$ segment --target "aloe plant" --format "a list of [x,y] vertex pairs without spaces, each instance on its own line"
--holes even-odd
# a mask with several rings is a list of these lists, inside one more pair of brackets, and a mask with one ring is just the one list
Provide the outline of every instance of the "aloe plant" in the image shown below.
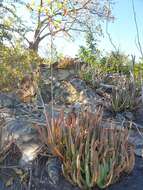
[[141,90],[139,86],[137,85],[136,81],[132,81],[131,79],[127,78],[126,77],[123,81],[119,81],[116,88],[113,88],[112,92],[110,96],[110,107],[109,105],[110,110],[114,112],[118,112],[127,110],[131,111],[137,109],[141,103]]
[[80,114],[75,118],[68,117],[66,118],[62,112],[58,118],[53,120],[49,119],[51,127],[51,134],[49,134],[48,126],[44,129],[38,127],[39,132],[43,141],[50,149],[53,154],[61,159],[62,163],[62,168],[63,174],[67,180],[73,184],[78,186],[82,189],[90,189],[95,186],[97,186],[101,188],[105,188],[117,181],[120,176],[124,173],[130,173],[134,166],[134,148],[128,141],[128,130],[126,129],[120,130],[120,131],[115,128],[102,128],[102,111],[103,110],[99,109],[96,114],[85,112]]

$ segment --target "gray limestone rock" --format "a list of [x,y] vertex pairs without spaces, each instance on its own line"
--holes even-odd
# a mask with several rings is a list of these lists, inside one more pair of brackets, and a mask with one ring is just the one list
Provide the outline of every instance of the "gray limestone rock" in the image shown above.
[[14,93],[8,94],[0,93],[0,108],[6,107],[11,108],[15,108],[16,105],[20,103],[20,102],[18,98]]
[[60,176],[61,172],[61,166],[60,168],[61,163],[60,163],[59,159],[55,158],[52,158],[48,160],[47,164],[46,171],[50,179],[51,184],[56,185],[59,183]]

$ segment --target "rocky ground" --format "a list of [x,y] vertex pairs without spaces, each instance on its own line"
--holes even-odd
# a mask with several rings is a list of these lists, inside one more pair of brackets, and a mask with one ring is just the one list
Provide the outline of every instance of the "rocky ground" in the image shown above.
[[[5,117],[5,124],[3,128],[3,138],[7,136],[11,135],[22,153],[22,157],[18,157],[16,164],[12,161],[8,162],[8,167],[1,168],[0,179],[0,190],[40,190],[74,190],[78,189],[67,182],[62,176],[59,161],[55,158],[44,156],[40,156],[36,157],[36,152],[37,148],[41,147],[39,136],[34,126],[37,122],[40,126],[45,125],[45,117],[43,113],[43,105],[39,96],[35,99],[34,103],[28,104],[20,102],[14,93],[6,94],[0,93],[0,116]],[[111,91],[112,86],[105,84],[101,84],[97,90],[93,89],[78,77],[73,70],[68,70],[60,69],[54,71],[53,78],[54,114],[55,118],[59,113],[61,109],[64,109],[65,114],[69,112],[74,108],[76,112],[88,109],[93,112],[96,112],[97,108],[104,103],[104,98],[101,94],[106,91]],[[135,144],[136,162],[135,167],[131,175],[123,177],[119,182],[107,189],[110,190],[141,190],[143,185],[142,176],[143,178],[143,162],[142,158],[143,140],[143,127],[142,123],[143,113],[143,109],[140,108],[136,113],[126,112],[113,115],[110,111],[105,110],[103,115],[106,125],[110,124],[111,122],[120,129],[124,120],[125,126],[129,121],[133,120],[133,126],[130,132],[129,140]],[[51,102],[52,98],[51,89],[51,82],[49,70],[43,68],[42,73],[42,83],[40,84],[41,94],[45,104],[45,108],[48,113],[51,114]]]

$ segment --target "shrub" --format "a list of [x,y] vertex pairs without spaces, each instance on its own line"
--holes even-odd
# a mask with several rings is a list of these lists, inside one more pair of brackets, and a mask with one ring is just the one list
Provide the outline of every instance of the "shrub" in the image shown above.
[[99,29],[100,27],[99,25],[98,32],[96,34],[98,33],[99,34],[95,36],[91,28],[89,28],[89,32],[88,30],[85,35],[85,39],[86,45],[80,47],[78,56],[84,63],[88,63],[87,64],[92,66],[97,65],[97,61],[100,55],[100,51],[97,47],[98,40],[97,38],[101,35],[102,35],[101,29]]
[[94,66],[88,65],[90,66],[82,67],[79,73],[80,77],[85,81],[91,85],[92,87],[97,88],[99,87],[100,83],[104,81],[106,74],[103,69],[104,68],[102,68],[98,66]]
[[43,60],[35,53],[31,51],[25,50],[19,47],[14,48],[14,49],[3,46],[5,45],[0,45],[0,90],[3,91],[9,91],[14,89],[18,87],[19,82],[23,77],[26,74],[28,74],[32,72],[31,69],[36,70],[39,63],[41,63]]
[[138,80],[140,81],[138,82],[140,82],[143,76],[143,60],[140,60],[139,62],[135,64],[135,62],[132,69],[132,73],[133,73],[135,79]]
[[49,127],[48,125],[44,128],[37,127],[42,140],[44,144],[48,146],[53,154],[61,159],[62,163],[62,168],[63,174],[67,180],[71,182],[72,184],[77,185],[82,189],[90,189],[96,185],[101,188],[104,188],[117,181],[120,176],[124,173],[129,173],[132,171],[134,164],[134,149],[132,145],[128,142],[128,132],[127,128],[119,131],[115,128],[102,128],[102,115],[101,110],[97,110],[99,111],[95,115],[91,113],[87,112],[82,113],[77,116],[75,114],[71,114],[65,118],[63,113],[56,119],[49,119]]
[[129,76],[130,72],[130,61],[127,56],[118,52],[113,52],[110,54],[104,57],[100,58],[99,56],[95,58],[95,56],[93,59],[92,55],[88,55],[84,52],[83,54],[86,58],[86,60],[84,59],[88,64],[89,62],[88,67],[83,67],[80,72],[80,76],[87,82],[89,83],[94,87],[98,87],[99,83],[102,82],[106,82],[106,76],[116,74],[123,74],[127,76]]
[[100,64],[101,64],[103,68],[104,66],[104,71],[105,69],[107,73],[120,73],[124,74],[129,75],[130,71],[130,66],[131,62],[128,57],[128,56],[125,55],[119,52],[111,52],[110,54],[104,57],[100,60]]
[[92,65],[96,65],[97,59],[97,55],[93,53],[92,52],[90,49],[86,49],[85,47],[80,47],[79,57],[84,61],[82,62],[89,63],[87,64],[94,66]]

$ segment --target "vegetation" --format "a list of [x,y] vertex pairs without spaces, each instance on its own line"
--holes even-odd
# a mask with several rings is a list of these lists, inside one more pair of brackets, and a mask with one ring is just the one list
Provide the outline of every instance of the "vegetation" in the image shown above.
[[141,97],[141,86],[138,86],[136,83],[136,81],[132,81],[131,78],[124,77],[123,79],[118,82],[116,87],[115,88],[114,87],[110,96],[110,102],[111,106],[109,106],[111,110],[111,111],[116,112],[127,111],[125,110],[131,111],[136,110],[142,104]]
[[142,76],[143,78],[142,69],[142,61],[137,62],[136,64],[134,60],[130,60],[129,57],[119,52],[112,52],[108,55],[104,57],[100,55],[100,52],[93,43],[95,40],[93,35],[89,33],[86,39],[87,44],[86,46],[88,47],[81,47],[79,54],[79,57],[86,63],[88,63],[88,65],[83,66],[80,71],[80,74],[81,78],[91,85],[93,86],[91,87],[98,88],[100,85],[100,83],[110,84],[114,86],[113,90],[112,88],[112,93],[108,96],[111,98],[106,98],[106,102],[108,109],[115,113],[117,112],[121,112],[126,110],[131,111],[135,110],[140,106],[142,105],[142,97],[141,99],[142,93],[141,91],[142,87]]
[[[37,1],[33,0],[27,3],[23,1],[13,3],[0,2],[0,92],[10,92],[15,91],[19,99],[24,104],[20,104],[19,109],[23,106],[23,111],[28,119],[40,124],[39,118],[43,120],[45,114],[46,122],[46,127],[36,126],[42,142],[46,148],[46,151],[50,151],[52,155],[57,157],[61,160],[62,166],[62,171],[65,178],[74,185],[76,185],[82,189],[91,189],[95,186],[101,188],[105,188],[116,182],[122,175],[130,173],[133,169],[135,160],[134,149],[133,145],[128,140],[129,133],[128,128],[122,127],[120,130],[114,127],[107,127],[105,122],[102,117],[103,112],[101,108],[94,114],[88,111],[83,111],[68,113],[66,117],[63,110],[58,117],[49,117],[46,111],[49,105],[54,105],[58,103],[54,99],[54,88],[61,97],[60,91],[63,91],[63,101],[66,102],[65,96],[69,95],[73,88],[64,92],[65,85],[59,90],[59,85],[70,82],[70,87],[77,82],[80,87],[81,82],[86,82],[93,90],[90,98],[84,98],[88,93],[87,89],[80,90],[70,103],[66,103],[68,108],[78,97],[78,102],[75,106],[82,108],[81,103],[86,107],[90,99],[96,99],[96,92],[101,92],[100,101],[103,97],[107,110],[111,110],[113,116],[119,112],[134,111],[141,107],[143,103],[143,85],[142,81],[143,75],[143,58],[138,61],[132,55],[132,59],[119,51],[113,51],[103,56],[102,51],[98,48],[98,44],[103,33],[101,25],[101,21],[110,21],[114,20],[111,9],[113,0],[79,0],[81,1],[73,0],[49,0]],[[85,35],[85,45],[81,46],[76,58],[66,57],[59,55],[54,43],[57,36],[62,35],[62,37],[74,38],[76,33]],[[4,119],[0,117],[0,165],[4,163],[5,159],[11,153],[21,159],[21,152],[14,142],[8,139],[3,142],[2,128],[5,123]],[[48,42],[50,47],[46,53],[47,59],[41,57],[39,52],[42,41],[44,48]],[[62,75],[68,75],[57,81],[53,69],[66,69],[66,71],[60,70]],[[29,17],[25,20],[21,18],[20,11],[22,8]],[[102,89],[101,85],[108,86],[112,86],[111,92],[107,92]],[[138,46],[141,51],[140,41],[138,36]],[[76,79],[82,78],[82,80],[73,80],[73,74]],[[45,63],[49,64],[48,72]],[[33,103],[35,96],[38,100]],[[49,100],[43,101],[44,96]],[[39,117],[34,120],[32,116]],[[44,102],[50,103],[45,106]],[[101,102],[97,100],[97,104],[96,106]],[[29,115],[29,109],[31,113],[30,118]],[[28,106],[24,107],[26,103]]]
[[[47,39],[47,37],[54,36],[60,33],[64,34],[66,36],[71,36],[70,32],[74,31],[85,32],[91,23],[92,21],[87,22],[89,15],[95,21],[99,18],[102,20],[106,19],[111,20],[113,19],[110,8],[107,1],[99,2],[101,1],[87,0],[78,1],[72,0],[74,1],[66,0],[59,1],[31,1],[28,3],[23,2],[25,1],[19,2],[15,2],[15,7],[13,2],[9,6],[5,3],[1,3],[0,8],[1,12],[6,12],[6,15],[9,15],[6,20],[6,23],[10,23],[8,25],[2,22],[2,36],[8,40],[13,36],[12,32],[13,32],[23,39],[24,44],[28,45],[29,48],[35,51],[38,51],[39,45],[43,40]],[[19,18],[17,11],[17,7],[18,7],[27,11],[27,14],[30,14],[30,23],[28,23],[22,19]],[[29,39],[27,36],[31,31],[33,35],[33,40]],[[92,23],[96,31],[96,23],[97,22],[92,22]],[[3,22],[3,14],[0,18]],[[18,24],[19,28],[16,27]],[[15,22],[16,19],[16,24]]]
[[89,112],[81,113],[78,118],[72,115],[65,118],[62,112],[58,119],[53,119],[49,118],[50,123],[44,128],[37,127],[41,138],[42,142],[49,147],[51,151],[54,155],[59,157],[62,161],[62,170],[65,178],[69,180],[72,184],[77,185],[82,189],[90,189],[96,185],[101,188],[104,188],[117,181],[121,174],[125,173],[129,173],[132,171],[134,164],[134,149],[132,145],[128,142],[128,130],[126,129],[120,130],[120,131],[115,128],[102,128],[101,122],[102,120],[102,113],[100,108],[95,115]]
[[0,45],[0,90],[3,91],[10,91],[18,88],[19,83],[23,77],[24,75],[29,74],[34,72],[32,71],[37,71],[38,69],[38,65],[42,63],[43,61],[36,53],[31,51],[25,50],[18,46],[13,49],[5,46],[4,45]]

